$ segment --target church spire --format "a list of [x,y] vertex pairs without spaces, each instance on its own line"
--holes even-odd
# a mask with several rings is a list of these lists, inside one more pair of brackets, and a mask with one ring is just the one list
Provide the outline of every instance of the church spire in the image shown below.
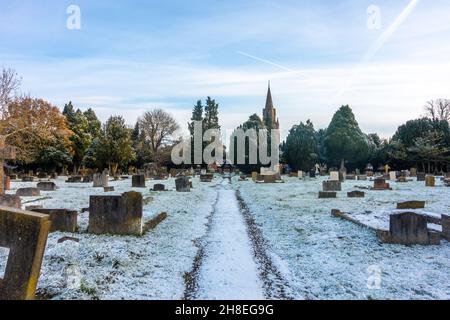
[[272,97],[270,85],[270,80],[268,86],[268,91],[267,96],[265,109],[267,110],[271,110],[275,108],[274,107]]

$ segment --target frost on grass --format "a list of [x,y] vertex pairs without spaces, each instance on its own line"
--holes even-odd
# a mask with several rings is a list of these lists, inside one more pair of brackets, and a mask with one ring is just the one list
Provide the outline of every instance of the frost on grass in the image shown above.
[[[412,200],[426,200],[426,212],[442,213],[450,211],[450,188],[445,188],[439,185],[435,188],[426,188],[422,182],[415,182],[399,184],[391,182],[394,191],[375,191],[363,190],[367,193],[365,198],[348,199],[346,193],[355,190],[356,185],[366,187],[373,185],[373,182],[347,181],[343,184],[343,192],[338,192],[338,199],[318,199],[318,193],[322,185],[322,180],[300,181],[295,178],[285,178],[286,183],[269,185],[246,182],[236,182],[246,203],[274,253],[281,258],[292,274],[291,285],[299,296],[309,299],[450,299],[450,282],[447,277],[450,267],[450,244],[444,240],[441,246],[414,246],[384,245],[379,243],[374,232],[370,230],[331,216],[331,209],[338,209],[347,213],[352,213],[378,226],[385,226],[389,213],[395,209],[397,202]],[[371,284],[374,268],[381,271],[380,288],[375,290]]]
[[[194,178],[194,189],[189,193],[178,193],[174,191],[174,179],[157,183],[164,183],[170,191],[157,193],[150,191],[154,183],[147,183],[146,189],[131,189],[131,180],[110,183],[117,191],[108,194],[119,194],[132,190],[143,193],[144,198],[152,197],[153,201],[144,206],[144,222],[162,212],[168,212],[168,218],[154,230],[147,233],[143,237],[99,236],[87,234],[88,220],[88,213],[80,214],[78,220],[80,230],[78,234],[53,233],[49,235],[38,286],[38,295],[45,298],[60,299],[182,299],[184,292],[184,274],[191,270],[193,260],[198,250],[193,241],[203,236],[206,230],[206,223],[216,197],[216,193],[210,184],[201,184]],[[29,205],[42,205],[46,208],[65,208],[79,211],[89,206],[89,196],[96,194],[105,195],[102,188],[92,188],[92,184],[67,184],[58,179],[57,184],[60,188],[55,192],[42,192],[41,197],[23,199],[24,202],[36,200]],[[58,244],[58,240],[65,236],[77,237],[81,242],[68,241]],[[31,183],[13,183],[10,193],[14,193],[17,188],[31,185]]]

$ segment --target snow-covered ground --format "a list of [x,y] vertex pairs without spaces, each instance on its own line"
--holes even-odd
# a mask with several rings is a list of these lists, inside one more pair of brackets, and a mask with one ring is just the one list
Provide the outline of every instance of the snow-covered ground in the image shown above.
[[256,263],[253,257],[252,248],[245,223],[238,204],[234,190],[228,190],[226,187],[227,182],[225,179],[223,189],[219,189],[219,197],[215,208],[216,210],[212,220],[211,230],[206,239],[205,250],[205,254],[202,265],[200,266],[198,278],[198,291],[195,299],[208,300],[225,300],[229,299],[236,300],[257,300],[264,299],[262,284],[258,276],[259,274]]
[[426,211],[437,213],[450,213],[450,188],[444,188],[438,180],[436,188],[425,188],[424,182],[396,183],[391,181],[392,191],[375,191],[365,190],[366,198],[347,199],[346,192],[356,190],[355,186],[369,187],[374,183],[369,181],[348,181],[343,184],[343,191],[338,193],[338,199],[318,199],[318,193],[321,189],[323,178],[309,181],[301,181],[296,178],[285,178],[286,184],[256,184],[252,182],[234,182],[235,188],[239,188],[242,197],[249,208],[264,236],[268,240],[270,248],[290,270],[292,276],[291,285],[299,296],[309,299],[450,299],[450,243],[443,241],[441,246],[413,246],[383,245],[378,242],[374,231],[331,216],[331,209],[338,209],[344,212],[357,214],[376,225],[384,225],[389,212],[396,208],[396,203],[409,200],[427,200]]
[[[79,214],[79,234],[53,233],[49,236],[37,291],[41,297],[56,299],[181,299],[186,297],[187,284],[196,270],[196,291],[194,297],[198,299],[288,297],[311,299],[450,299],[450,243],[443,241],[440,246],[404,246],[379,244],[374,231],[331,216],[331,209],[338,209],[375,227],[387,228],[388,215],[396,209],[396,203],[409,200],[426,200],[425,211],[437,214],[450,213],[450,188],[443,187],[439,181],[436,188],[425,188],[424,182],[391,183],[393,191],[366,191],[366,198],[347,198],[346,192],[374,185],[369,181],[346,181],[337,199],[317,199],[324,178],[308,181],[285,177],[285,184],[256,184],[251,181],[238,182],[236,177],[230,185],[219,178],[214,179],[212,183],[202,183],[193,178],[194,188],[191,193],[178,193],[174,191],[174,180],[147,182],[147,189],[133,189],[143,193],[144,198],[154,198],[144,208],[144,222],[161,212],[168,212],[168,218],[154,230],[140,237],[98,236],[87,234],[88,213]],[[62,178],[55,182],[61,188],[54,192],[42,192],[41,197],[23,198],[24,206],[41,204],[46,208],[62,208],[80,211],[89,206],[89,195],[104,193],[102,188],[94,189],[91,184],[66,184]],[[109,183],[117,189],[112,195],[132,190],[130,180]],[[155,193],[149,190],[156,183],[164,183],[171,191]],[[35,187],[36,183],[12,182],[11,195],[20,187]],[[79,243],[72,241],[57,243],[64,235],[80,239]],[[233,191],[238,190],[239,199]]]
[[[206,229],[206,223],[217,197],[217,192],[212,186],[222,181],[216,178],[212,184],[201,184],[197,179],[193,179],[194,189],[189,193],[178,193],[174,190],[174,178],[167,181],[147,182],[147,189],[133,189],[143,193],[144,198],[153,197],[153,201],[144,207],[144,217],[145,221],[162,212],[168,212],[168,218],[155,229],[140,237],[98,236],[87,234],[88,213],[79,214],[80,234],[53,233],[49,235],[38,286],[38,294],[55,299],[179,299],[183,298],[185,288],[184,275],[191,271],[193,260],[199,250],[193,241],[204,236]],[[22,199],[23,202],[49,197],[48,199],[25,204],[23,206],[43,204],[45,208],[62,208],[78,210],[89,207],[89,194],[105,194],[102,188],[93,189],[92,184],[66,184],[62,178],[56,181],[60,189],[54,192],[42,192],[40,197]],[[131,179],[110,183],[117,191],[109,194],[119,194],[131,190]],[[171,191],[155,193],[149,190],[156,183],[164,183]],[[17,188],[35,186],[35,183],[12,182],[12,189],[8,193],[14,194]],[[70,236],[80,239],[79,243],[67,241],[58,245],[57,240],[65,236]]]

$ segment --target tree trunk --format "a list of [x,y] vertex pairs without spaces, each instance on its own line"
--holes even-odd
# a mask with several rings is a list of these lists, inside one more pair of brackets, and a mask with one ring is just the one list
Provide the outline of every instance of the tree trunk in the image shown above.
[[345,159],[342,159],[341,161],[340,170],[343,171],[344,171],[345,167]]

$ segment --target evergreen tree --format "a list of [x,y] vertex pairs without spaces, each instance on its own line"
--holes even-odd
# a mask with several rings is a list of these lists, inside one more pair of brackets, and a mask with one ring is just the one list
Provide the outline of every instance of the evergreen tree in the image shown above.
[[344,168],[346,159],[352,164],[356,164],[362,161],[368,160],[368,144],[367,137],[362,132],[349,105],[345,106],[342,106],[335,114],[327,130],[324,141],[329,160],[336,164],[340,162],[341,169]]
[[188,124],[188,128],[190,132],[191,136],[195,135],[194,134],[194,122],[203,121],[204,121],[203,116],[204,107],[203,106],[201,100],[198,100],[196,105],[194,106],[191,119],[191,123]]
[[290,131],[284,147],[284,159],[290,166],[294,170],[308,171],[312,169],[319,159],[319,148],[317,140],[317,135],[314,129],[314,127],[311,121],[308,119],[305,125],[302,121],[299,125],[295,125]]
[[205,130],[214,129],[220,129],[219,120],[219,112],[218,110],[219,106],[214,99],[211,99],[211,97],[207,97],[205,109]]
[[85,116],[88,122],[88,131],[93,139],[97,138],[100,134],[101,128],[101,122],[97,117],[93,109],[89,108],[88,110],[84,112],[84,116]]

